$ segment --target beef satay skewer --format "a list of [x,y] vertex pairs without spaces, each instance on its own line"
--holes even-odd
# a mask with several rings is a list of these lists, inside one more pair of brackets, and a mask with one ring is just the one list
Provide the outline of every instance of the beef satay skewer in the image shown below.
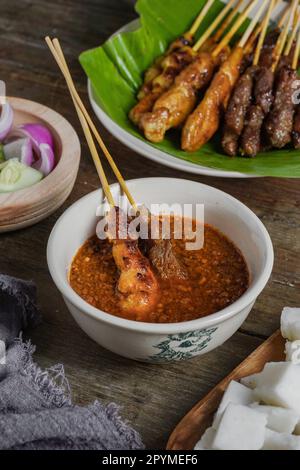
[[[292,136],[295,111],[295,104],[293,98],[295,90],[295,84],[297,80],[297,70],[296,72],[299,56],[299,51],[296,45],[291,66],[287,65],[282,66],[277,73],[274,103],[271,110],[266,119],[265,126],[265,130],[268,141],[273,147],[281,149],[292,141]],[[285,28],[285,31],[292,23],[296,10],[298,4],[298,0],[294,0],[292,4],[291,11],[289,18],[288,24]],[[275,64],[278,65],[279,60],[278,55],[278,51],[283,51],[287,37],[284,33],[280,39],[281,42],[278,47],[277,53],[275,56]]]
[[47,36],[46,41],[65,79],[86,138],[93,160],[98,172],[104,193],[111,207],[108,217],[111,217],[115,208],[114,219],[117,223],[116,234],[109,234],[109,240],[112,245],[112,251],[115,263],[119,270],[120,274],[117,284],[117,292],[120,307],[126,314],[130,314],[136,320],[147,321],[148,316],[155,308],[159,300],[159,287],[157,279],[152,270],[149,260],[143,255],[139,249],[137,240],[131,239],[129,235],[125,240],[119,237],[120,232],[118,224],[120,220],[118,216],[120,209],[115,206],[115,202],[110,190],[104,170],[92,136],[91,130],[83,112],[77,92],[73,81],[58,40],[54,44]]
[[[193,56],[188,49],[193,43],[195,33],[201,25],[207,14],[214,2],[214,0],[208,0],[200,12],[190,29],[180,37],[171,43],[166,52],[166,53],[157,58],[145,73],[143,84],[138,94],[138,99],[141,100],[145,98],[152,90],[154,85],[160,82],[159,78],[163,71],[170,68],[174,69],[182,63],[183,67],[185,61],[191,61]],[[164,75],[169,76],[166,73]]]
[[[138,95],[139,101],[131,110],[129,114],[129,118],[135,125],[139,126],[142,118],[144,114],[152,111],[154,105],[157,99],[172,86],[177,75],[197,57],[197,52],[187,45],[178,50],[175,50],[165,56],[161,65],[161,72],[150,82],[149,80],[147,87],[142,89],[141,93]],[[236,0],[230,0],[230,1],[219,14],[213,23],[215,25],[213,30],[219,25]],[[201,36],[207,38],[203,42],[204,45],[210,43],[210,49],[215,40],[209,41],[210,33],[207,36],[207,32],[211,30],[211,27]]]
[[264,24],[263,31],[258,42],[253,61],[253,67],[255,67],[255,76],[253,82],[253,105],[249,101],[249,106],[245,117],[244,128],[241,137],[241,155],[249,157],[255,157],[261,148],[261,133],[264,120],[266,115],[270,110],[273,100],[273,94],[274,74],[271,69],[263,66],[258,66],[271,14],[276,2],[271,2]]
[[252,96],[255,80],[255,75],[257,74],[258,64],[270,19],[271,14],[275,6],[276,0],[271,0],[266,17],[260,28],[261,32],[254,56],[253,63],[238,80],[233,93],[230,99],[227,110],[225,114],[224,125],[224,129],[222,139],[222,147],[226,154],[230,156],[234,156],[238,154],[239,140],[244,129],[247,112],[251,104]]
[[[247,42],[267,5],[268,0],[264,0],[262,4],[236,47],[228,59],[221,66],[214,78],[203,99],[194,112],[188,118],[184,126],[182,134],[182,149],[188,151],[196,151],[212,138],[219,127],[222,113],[226,109],[233,89],[240,75],[240,69],[244,56],[244,49]],[[257,3],[255,0],[248,6],[235,25],[227,34],[212,54],[214,58],[232,38]]]

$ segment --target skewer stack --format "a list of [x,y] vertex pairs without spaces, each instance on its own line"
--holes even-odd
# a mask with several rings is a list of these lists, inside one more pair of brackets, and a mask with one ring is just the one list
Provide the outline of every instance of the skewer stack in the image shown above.
[[[225,114],[225,122],[222,143],[225,153],[232,156],[239,154],[252,157],[265,148],[281,148],[293,141],[296,148],[300,148],[300,111],[292,102],[291,88],[295,81],[299,52],[295,43],[300,26],[300,15],[297,0],[288,5],[278,24],[278,29],[268,34],[271,15],[282,0],[248,0],[241,13],[240,9],[244,1],[231,0],[193,46],[194,35],[214,2],[207,2],[190,30],[183,36],[188,43],[183,45],[178,39],[173,43],[164,57],[159,59],[159,70],[154,79],[146,81],[139,96],[140,100],[130,113],[130,118],[151,142],[161,142],[169,129],[183,127],[181,145],[183,150],[191,152],[198,150],[211,139],[220,127]],[[255,6],[259,8],[247,29],[232,51],[229,46]],[[286,131],[285,138],[279,142],[279,130],[276,137],[275,126],[278,130],[278,115]],[[277,83],[288,84],[289,91],[284,90],[286,102],[282,110],[277,109],[281,104],[282,87]],[[197,105],[200,93],[206,90],[201,102]],[[250,56],[254,52],[252,65],[247,67]],[[183,54],[187,55],[189,60],[177,60]],[[289,130],[295,115],[294,130]]]
[[[156,100],[151,112],[142,113],[139,119],[139,127],[144,133],[147,139],[153,142],[161,142],[164,138],[165,134],[169,129],[178,127],[183,125],[197,104],[199,92],[208,86],[213,77],[214,73],[223,62],[227,59],[230,54],[229,43],[242,24],[243,24],[251,10],[257,5],[259,0],[250,0],[247,5],[246,9],[240,15],[230,30],[219,43],[211,45],[211,35],[219,25],[225,16],[224,12],[231,3],[228,4],[221,12],[205,33],[199,39],[192,49],[195,57],[192,63],[181,71],[170,88],[160,95],[160,97]],[[242,47],[246,43],[258,20],[258,14],[251,23],[244,36]],[[210,50],[206,50],[206,44],[210,40]],[[244,56],[240,48],[240,56]]]

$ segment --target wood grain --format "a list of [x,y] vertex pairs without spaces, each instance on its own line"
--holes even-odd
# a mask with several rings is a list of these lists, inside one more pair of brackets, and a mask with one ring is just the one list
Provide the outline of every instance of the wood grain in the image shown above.
[[54,140],[56,164],[54,170],[37,184],[19,191],[0,194],[0,233],[18,229],[34,224],[47,217],[61,206],[69,195],[75,182],[79,166],[80,156],[80,144],[77,136],[73,128],[60,114],[45,106],[32,101],[14,97],[8,97],[7,99],[14,111],[14,126],[18,126],[25,123],[40,123],[46,126],[51,131]]
[[[77,60],[79,53],[101,43],[111,34],[137,16],[126,0],[54,0],[50,3],[43,0],[0,0],[0,39],[0,78],[6,81],[8,94],[40,102],[62,114],[76,128],[82,143],[82,157],[76,183],[67,201],[54,213],[36,225],[27,229],[0,235],[0,271],[27,279],[33,279],[37,284],[44,321],[38,328],[27,333],[37,347],[35,357],[41,366],[47,367],[57,362],[64,363],[76,403],[85,404],[97,399],[107,402],[114,401],[122,405],[121,413],[142,435],[147,448],[164,448],[171,432],[182,417],[206,394],[266,338],[278,328],[281,311],[285,305],[300,306],[300,181],[265,178],[251,180],[221,179],[179,172],[150,161],[123,146],[99,124],[99,129],[126,179],[156,176],[187,178],[214,186],[240,199],[260,217],[271,234],[275,250],[275,266],[270,282],[256,303],[251,314],[238,333],[221,347],[206,355],[187,362],[158,366],[135,363],[118,357],[96,345],[74,323],[48,273],[46,262],[46,245],[49,234],[59,215],[74,201],[98,187],[98,180],[65,84],[42,39],[47,34],[59,37],[80,94],[89,110],[86,88],[86,78]],[[110,182],[116,181],[108,165],[103,163]]]
[[167,446],[167,450],[192,450],[203,434],[206,429],[211,425],[214,415],[218,408],[223,395],[229,384],[233,380],[239,381],[242,378],[262,371],[264,365],[268,362],[274,362],[284,360],[284,352],[285,342],[279,330],[278,330],[252,353],[237,367],[216,386],[197,404],[190,411],[180,422],[176,427],[169,439]]

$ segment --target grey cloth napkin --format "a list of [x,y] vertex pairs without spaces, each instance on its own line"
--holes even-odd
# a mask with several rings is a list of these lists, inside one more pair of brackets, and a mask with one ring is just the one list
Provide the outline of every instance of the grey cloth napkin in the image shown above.
[[34,362],[32,356],[35,350],[29,341],[23,342],[21,333],[27,326],[35,326],[41,321],[41,316],[36,305],[36,288],[32,282],[28,282],[0,274],[0,449],[8,449],[99,450],[129,450],[142,449],[143,445],[140,436],[119,417],[119,406],[112,403],[105,406],[97,401],[87,407],[80,407],[72,404],[69,385],[64,373],[63,365],[58,364],[46,370],[40,369]]

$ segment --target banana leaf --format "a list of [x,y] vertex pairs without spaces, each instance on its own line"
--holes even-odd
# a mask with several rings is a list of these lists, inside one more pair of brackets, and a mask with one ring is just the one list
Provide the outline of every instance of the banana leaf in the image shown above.
[[[147,142],[128,118],[128,112],[136,102],[136,94],[141,85],[144,71],[153,63],[155,59],[165,51],[169,43],[188,29],[206,0],[137,0],[136,9],[140,16],[140,26],[136,31],[119,34],[110,39],[102,46],[83,52],[79,59],[92,84],[96,101],[112,120],[129,133]],[[171,130],[167,135],[164,141],[159,144],[149,144],[180,159],[211,168],[263,176],[300,178],[300,151],[287,148],[283,150],[260,153],[256,158],[249,159],[241,157],[231,158],[223,154],[220,145],[220,136],[216,135],[212,140],[201,149],[193,153],[186,153],[180,149],[180,132]],[[216,0],[197,34],[197,37],[206,29],[223,7],[224,3]]]

